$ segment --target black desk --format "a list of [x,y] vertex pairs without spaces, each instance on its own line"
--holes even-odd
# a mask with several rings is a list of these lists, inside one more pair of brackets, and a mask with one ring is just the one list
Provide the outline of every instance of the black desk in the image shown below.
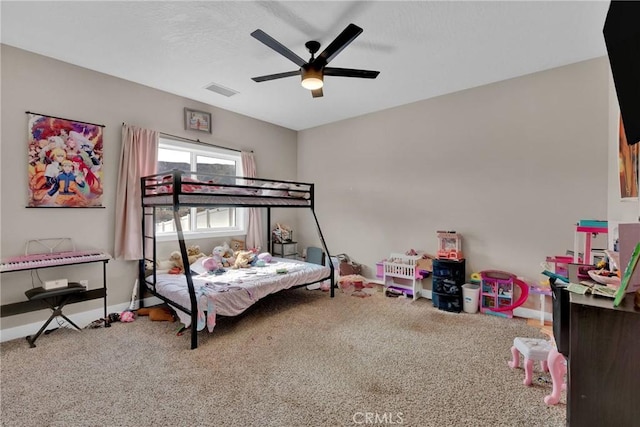
[[578,427],[587,426],[632,426],[640,424],[640,405],[638,394],[640,387],[640,312],[633,308],[633,293],[627,295],[619,307],[613,308],[613,299],[602,297],[585,296],[571,293],[570,298],[570,340],[568,364],[567,397],[567,424]]
[[[17,270],[7,271],[1,271],[2,274],[14,273],[18,271],[27,271],[47,268],[66,267],[100,262],[103,263],[103,283],[101,288],[92,289],[82,293],[71,295],[66,304],[71,304],[96,299],[103,298],[104,302],[104,317],[107,318],[107,290],[106,265],[110,258],[107,257],[103,259],[88,260],[75,262],[61,265],[39,266]],[[0,306],[0,317],[5,317],[49,308],[48,304],[41,300],[35,299],[11,303]]]

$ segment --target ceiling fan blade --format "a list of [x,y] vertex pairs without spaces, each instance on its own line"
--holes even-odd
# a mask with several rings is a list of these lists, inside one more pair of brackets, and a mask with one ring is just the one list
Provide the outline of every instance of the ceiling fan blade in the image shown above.
[[357,37],[363,32],[363,29],[354,24],[351,23],[337,36],[335,40],[331,42],[329,46],[314,60],[314,64],[317,64],[322,67],[327,64]]
[[351,77],[363,78],[374,79],[379,75],[379,71],[364,70],[356,69],[342,68],[324,67],[324,75],[334,76]]
[[274,50],[287,58],[296,64],[300,67],[306,64],[306,61],[301,58],[289,49],[273,38],[260,29],[258,29],[250,34],[256,39]]
[[281,73],[267,75],[251,78],[256,82],[260,82],[289,77],[293,76],[300,75],[300,70],[296,70],[296,71],[285,72]]
[[310,91],[312,92],[312,94],[313,98],[322,97],[323,97],[323,89],[321,88]]

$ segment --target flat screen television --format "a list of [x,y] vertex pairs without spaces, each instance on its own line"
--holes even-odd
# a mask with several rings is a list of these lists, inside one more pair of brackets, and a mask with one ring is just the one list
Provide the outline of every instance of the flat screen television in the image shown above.
[[630,145],[640,142],[640,1],[611,1],[604,25],[603,32],[613,78],[619,104],[627,142]]

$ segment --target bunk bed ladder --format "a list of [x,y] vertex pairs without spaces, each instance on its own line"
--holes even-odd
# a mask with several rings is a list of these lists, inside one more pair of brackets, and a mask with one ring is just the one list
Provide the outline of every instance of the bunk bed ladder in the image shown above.
[[[152,207],[147,207],[143,205],[142,210],[142,226],[141,231],[143,236],[142,243],[142,259],[139,260],[139,269],[138,292],[139,308],[144,307],[144,296],[146,276],[146,261],[155,262],[156,256],[156,247],[155,228],[156,210]],[[153,280],[152,287],[155,292],[156,274],[156,270],[154,267],[153,272]],[[151,258],[150,259],[147,248],[150,243],[152,250]],[[147,230],[151,225],[151,234],[147,234]]]

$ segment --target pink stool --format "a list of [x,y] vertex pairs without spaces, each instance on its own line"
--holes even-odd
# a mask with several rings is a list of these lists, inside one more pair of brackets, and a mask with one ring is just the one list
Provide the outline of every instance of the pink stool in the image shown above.
[[525,377],[523,384],[528,386],[532,383],[533,365],[533,361],[540,361],[542,370],[547,372],[548,370],[547,360],[552,347],[548,340],[541,339],[516,337],[511,348],[512,356],[512,360],[507,364],[512,368],[519,368],[519,356],[521,353],[524,357],[524,363]]

